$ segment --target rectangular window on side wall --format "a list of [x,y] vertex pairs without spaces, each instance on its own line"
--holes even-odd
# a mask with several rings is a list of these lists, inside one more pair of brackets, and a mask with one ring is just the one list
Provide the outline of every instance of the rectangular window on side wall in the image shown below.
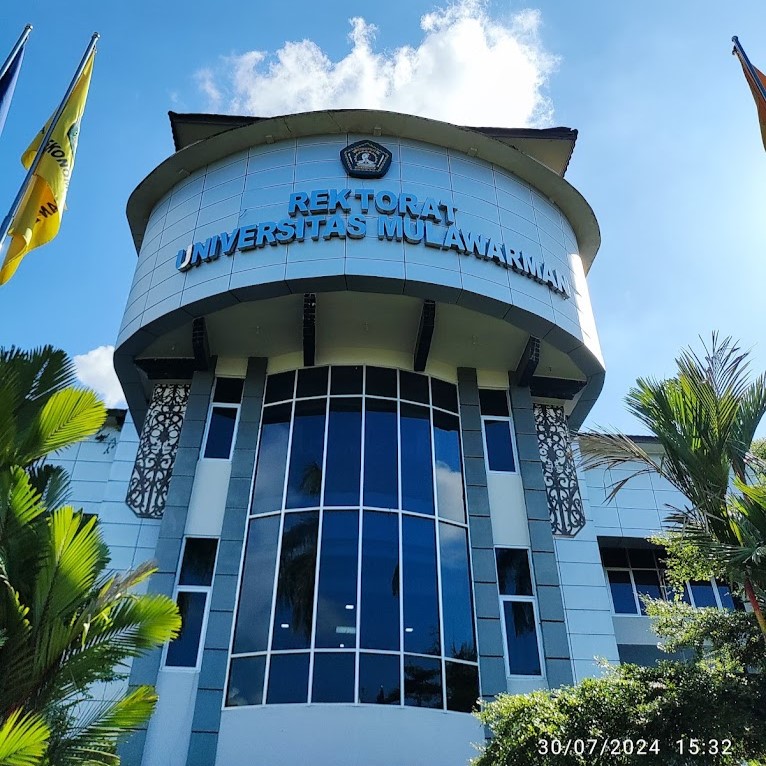
[[244,380],[239,378],[217,378],[209,411],[204,443],[203,457],[207,459],[230,459],[238,422],[242,396]]
[[[613,612],[618,615],[646,615],[646,609],[641,597],[646,596],[656,599],[673,600],[675,594],[667,581],[662,549],[600,545],[600,553],[611,595]],[[728,609],[742,609],[742,603],[732,595],[726,583],[711,580],[687,582],[681,595],[682,601],[698,608],[709,607]]]
[[539,624],[536,600],[531,573],[528,550],[521,548],[495,548],[499,592],[506,651],[506,663],[508,675],[539,676],[542,672]]
[[198,669],[199,665],[207,618],[218,544],[217,539],[207,538],[186,538],[181,559],[181,565],[175,590],[175,599],[181,613],[182,625],[179,635],[168,644],[164,663],[166,667],[193,669]]
[[485,457],[488,471],[510,473],[517,472],[517,467],[513,439],[513,429],[507,394],[506,390],[480,389],[479,394]]

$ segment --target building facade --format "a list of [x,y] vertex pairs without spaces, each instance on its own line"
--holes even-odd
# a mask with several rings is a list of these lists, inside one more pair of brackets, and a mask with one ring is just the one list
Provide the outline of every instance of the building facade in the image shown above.
[[[117,569],[154,558],[160,568],[148,588],[175,598],[185,619],[181,635],[166,648],[132,663],[130,684],[155,683],[161,699],[151,723],[123,746],[127,766],[245,766],[255,759],[276,766],[309,757],[319,766],[465,764],[485,734],[470,712],[479,698],[569,684],[600,672],[594,658],[651,662],[657,653],[637,594],[663,592],[661,564],[646,538],[661,528],[663,508],[680,500],[658,477],[642,476],[607,505],[606,489],[619,475],[578,469],[570,431],[579,428],[601,389],[605,373],[585,279],[599,247],[598,225],[588,204],[563,177],[577,137],[575,131],[466,128],[395,113],[340,109],[266,119],[170,114],[176,151],[137,187],[127,207],[139,259],[115,351],[115,365],[128,401],[128,413],[113,412],[101,433],[61,459],[73,472],[75,499],[99,515]],[[713,582],[693,585],[693,601],[726,606],[731,597]]]

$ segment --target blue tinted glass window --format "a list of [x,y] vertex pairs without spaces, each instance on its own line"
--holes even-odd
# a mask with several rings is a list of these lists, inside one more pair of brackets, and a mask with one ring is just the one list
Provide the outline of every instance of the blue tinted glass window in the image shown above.
[[215,385],[213,401],[220,403],[232,403],[237,404],[241,403],[244,381],[242,378],[217,378]]
[[360,514],[356,511],[325,511],[323,516],[317,606],[317,621],[315,645],[322,648],[352,648],[356,646],[358,531]]
[[388,397],[397,397],[397,374],[396,370],[372,367],[366,368],[366,394],[370,395]]
[[609,570],[608,575],[609,583],[615,612],[623,614],[636,614],[637,612],[633,589],[629,571]]
[[397,402],[371,398],[366,398],[365,431],[364,504],[369,506],[387,508],[398,508],[398,489],[397,466],[398,453],[397,442]]
[[706,607],[718,607],[713,590],[711,581],[691,581],[690,586],[695,606],[699,608]]
[[405,705],[432,708],[443,708],[442,692],[441,661],[437,659],[417,657],[405,654],[404,665],[404,687]]
[[303,401],[296,401],[295,408],[286,503],[287,508],[310,507],[319,505],[322,482],[322,468],[325,422],[326,398]]
[[444,654],[454,658],[472,661],[476,661],[476,648],[473,623],[473,615],[467,534],[465,529],[441,522],[439,531],[440,539],[440,556],[442,580],[442,595],[444,630]]
[[331,368],[331,394],[361,394],[363,387],[363,366],[335,366]]
[[400,371],[400,396],[402,399],[429,404],[429,385],[427,376],[405,371]]
[[266,657],[264,655],[255,657],[232,658],[226,700],[226,706],[237,706],[258,705],[262,703],[265,666]]
[[508,652],[509,667],[511,675],[539,675],[541,671],[536,628],[533,606],[531,602],[513,601],[504,601],[503,604]]
[[470,712],[478,707],[479,687],[478,668],[474,665],[469,665],[447,661],[445,669],[446,673],[447,710],[462,712]]
[[295,372],[292,371],[268,376],[266,385],[265,402],[267,404],[274,402],[289,400],[293,398],[295,381]]
[[312,696],[312,702],[323,703],[333,703],[354,702],[355,655],[350,653],[316,653],[314,657]]
[[179,585],[190,585],[207,586],[211,585],[216,557],[218,540],[210,538],[187,538],[184,550],[183,561],[179,579]]
[[[661,598],[661,590],[659,576],[657,570],[634,570],[633,574],[637,592],[639,596],[644,595],[657,599]],[[639,599],[640,603],[641,613],[646,615],[646,609],[644,603]]]
[[431,384],[432,402],[433,406],[449,410],[453,412],[458,412],[457,387],[453,384],[435,379],[431,379]]
[[311,640],[318,527],[318,512],[285,514],[279,568],[272,643],[272,649],[295,649],[308,648]]
[[457,416],[434,411],[433,416],[437,502],[439,517],[465,523],[465,510],[459,428],[459,422]]
[[400,625],[399,614],[399,540],[398,519],[395,514],[380,512],[364,511],[363,518],[361,600],[361,647],[369,649],[399,650]]
[[174,667],[196,667],[207,596],[206,592],[196,592],[182,591],[177,594],[177,602],[182,622],[180,633],[168,646],[166,665]]
[[328,376],[328,367],[315,367],[313,368],[305,368],[298,371],[297,390],[297,398],[319,396],[324,396],[327,392]]
[[204,458],[229,459],[237,416],[237,408],[221,407],[214,406],[211,412]]
[[400,655],[373,654],[361,653],[360,657],[359,680],[359,702],[370,704],[390,704],[397,705],[401,704],[400,681]]
[[404,601],[404,650],[424,654],[440,654],[439,618],[438,601],[435,532],[433,520],[407,516],[402,516],[402,565]]
[[496,555],[499,591],[501,595],[533,595],[527,550],[523,549],[496,549]]
[[360,494],[362,402],[361,398],[331,398],[330,405],[327,444],[325,491],[325,506],[358,506]]
[[307,703],[308,691],[309,653],[288,654],[271,654],[267,698],[267,704]]
[[719,582],[717,586],[722,607],[726,609],[735,609],[735,604],[729,587],[727,584]]
[[267,648],[270,612],[272,604],[273,585],[280,521],[280,517],[275,515],[252,520],[249,527],[246,545],[237,618],[233,646],[234,653],[262,651]]
[[515,471],[515,465],[509,421],[483,420],[484,426],[489,470],[496,471],[511,472]]
[[402,509],[429,514],[434,514],[430,418],[428,408],[410,404],[401,403],[401,465],[402,487]]
[[265,408],[263,412],[262,426],[252,506],[252,513],[263,513],[282,509],[282,503],[288,446],[291,409],[291,404],[282,404]]

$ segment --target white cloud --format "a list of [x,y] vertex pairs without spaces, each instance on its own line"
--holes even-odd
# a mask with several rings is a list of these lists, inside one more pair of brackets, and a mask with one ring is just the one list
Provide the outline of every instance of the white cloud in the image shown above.
[[103,399],[107,407],[125,406],[125,398],[113,366],[114,345],[105,345],[96,348],[82,355],[77,355],[73,358],[78,378],[85,385],[95,390]]
[[208,100],[208,109],[267,116],[329,108],[366,108],[399,111],[467,125],[486,125],[511,127],[550,125],[553,115],[552,103],[542,91],[558,60],[544,49],[539,38],[541,15],[537,10],[522,10],[504,21],[490,17],[484,0],[458,0],[453,4],[421,17],[421,38],[416,46],[402,46],[380,52],[375,49],[375,27],[360,17],[351,18],[350,53],[334,62],[312,39],[286,43],[274,52],[254,51],[223,58],[219,67],[202,69],[196,73],[197,84]]

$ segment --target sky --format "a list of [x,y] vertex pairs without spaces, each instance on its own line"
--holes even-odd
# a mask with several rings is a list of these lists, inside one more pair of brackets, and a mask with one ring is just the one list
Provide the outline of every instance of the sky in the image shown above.
[[0,289],[0,346],[32,347],[50,343],[75,356],[82,380],[100,391],[112,407],[121,401],[111,368],[111,353],[137,258],[124,213],[128,196],[142,178],[174,150],[166,111],[209,111],[266,115],[328,107],[390,108],[468,125],[577,128],[580,136],[566,177],[592,205],[601,226],[602,246],[587,280],[608,372],[604,389],[586,424],[642,433],[626,410],[622,399],[638,377],[668,377],[680,350],[690,344],[699,350],[712,331],[735,337],[750,352],[755,373],[766,369],[764,322],[766,160],[752,98],[737,60],[731,54],[731,36],[737,34],[755,65],[766,70],[766,6],[754,0],[723,4],[711,0],[629,3],[601,0],[573,3],[561,0],[424,2],[416,0],[363,3],[335,0],[283,3],[183,0],[119,2],[71,0],[60,16],[39,0],[5,0],[0,6],[0,59],[4,59],[26,22],[34,25],[13,103],[0,142],[0,212],[4,216],[24,176],[19,156],[60,100],[92,32],[101,34],[87,108],[81,128],[76,164],[59,237],[25,259],[14,278]]

